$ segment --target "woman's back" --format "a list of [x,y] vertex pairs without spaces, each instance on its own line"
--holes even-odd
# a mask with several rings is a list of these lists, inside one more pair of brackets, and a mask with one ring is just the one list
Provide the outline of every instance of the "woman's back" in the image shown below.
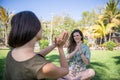
[[37,77],[37,73],[43,65],[47,63],[47,62],[42,56],[38,55],[36,55],[28,60],[19,62],[15,60],[12,56],[12,52],[11,54],[12,51],[10,51],[7,56],[6,62],[6,66],[5,70],[6,68],[5,72],[6,70],[5,75],[5,80],[38,80]]

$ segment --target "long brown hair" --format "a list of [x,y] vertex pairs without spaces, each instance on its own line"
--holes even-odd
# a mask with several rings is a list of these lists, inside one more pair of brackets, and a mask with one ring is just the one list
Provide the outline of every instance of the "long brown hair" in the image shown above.
[[78,32],[82,38],[81,39],[83,43],[83,34],[79,29],[75,29],[71,34],[69,40],[68,49],[68,53],[72,53],[70,52],[74,51],[75,47],[76,47],[76,43],[73,37],[73,34],[76,32]]

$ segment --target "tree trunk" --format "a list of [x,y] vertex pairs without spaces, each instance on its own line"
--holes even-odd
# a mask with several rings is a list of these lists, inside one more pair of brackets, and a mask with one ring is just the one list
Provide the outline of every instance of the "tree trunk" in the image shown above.
[[111,41],[111,31],[109,34],[109,41]]
[[7,27],[7,24],[5,24],[5,34],[4,32],[5,36],[4,38],[6,38],[4,40],[6,41],[4,42],[5,46],[9,45],[7,44],[8,40],[7,29],[8,25]]
[[102,43],[102,37],[100,37],[100,46]]
[[107,41],[106,36],[104,33],[104,42],[106,42]]

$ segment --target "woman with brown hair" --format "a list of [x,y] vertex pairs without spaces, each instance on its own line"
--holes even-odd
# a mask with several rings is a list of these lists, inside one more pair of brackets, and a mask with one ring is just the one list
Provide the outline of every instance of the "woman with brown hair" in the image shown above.
[[75,29],[71,34],[69,40],[68,50],[67,55],[67,59],[69,63],[69,74],[66,76],[59,79],[57,80],[88,80],[92,78],[95,74],[95,71],[92,69],[87,69],[86,67],[90,62],[90,55],[91,55],[89,47],[83,43],[84,40],[82,32],[78,29]]
[[[61,37],[55,39],[55,43],[54,43],[50,46],[43,50],[38,53],[35,53],[34,50],[34,46],[36,42],[36,41],[41,40],[42,36],[42,29],[40,21],[38,19],[34,13],[30,11],[24,11],[19,13],[18,13],[14,15],[11,21],[11,30],[9,36],[8,43],[11,49],[8,53],[7,57],[6,58],[5,76],[5,80],[45,80],[46,78],[51,79],[56,79],[60,77],[65,76],[68,72],[68,66],[64,53],[63,49],[63,45],[64,45],[68,37],[68,33],[66,32],[64,32],[61,36]],[[49,52],[55,48],[56,47],[57,47],[59,52],[60,58],[60,67],[57,66],[51,62],[46,60],[45,57]]]

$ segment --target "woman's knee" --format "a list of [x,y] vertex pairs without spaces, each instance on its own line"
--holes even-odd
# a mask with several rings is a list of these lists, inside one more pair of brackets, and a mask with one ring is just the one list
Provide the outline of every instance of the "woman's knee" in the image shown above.
[[94,78],[95,72],[93,69],[89,69],[89,72],[92,78],[93,76]]

